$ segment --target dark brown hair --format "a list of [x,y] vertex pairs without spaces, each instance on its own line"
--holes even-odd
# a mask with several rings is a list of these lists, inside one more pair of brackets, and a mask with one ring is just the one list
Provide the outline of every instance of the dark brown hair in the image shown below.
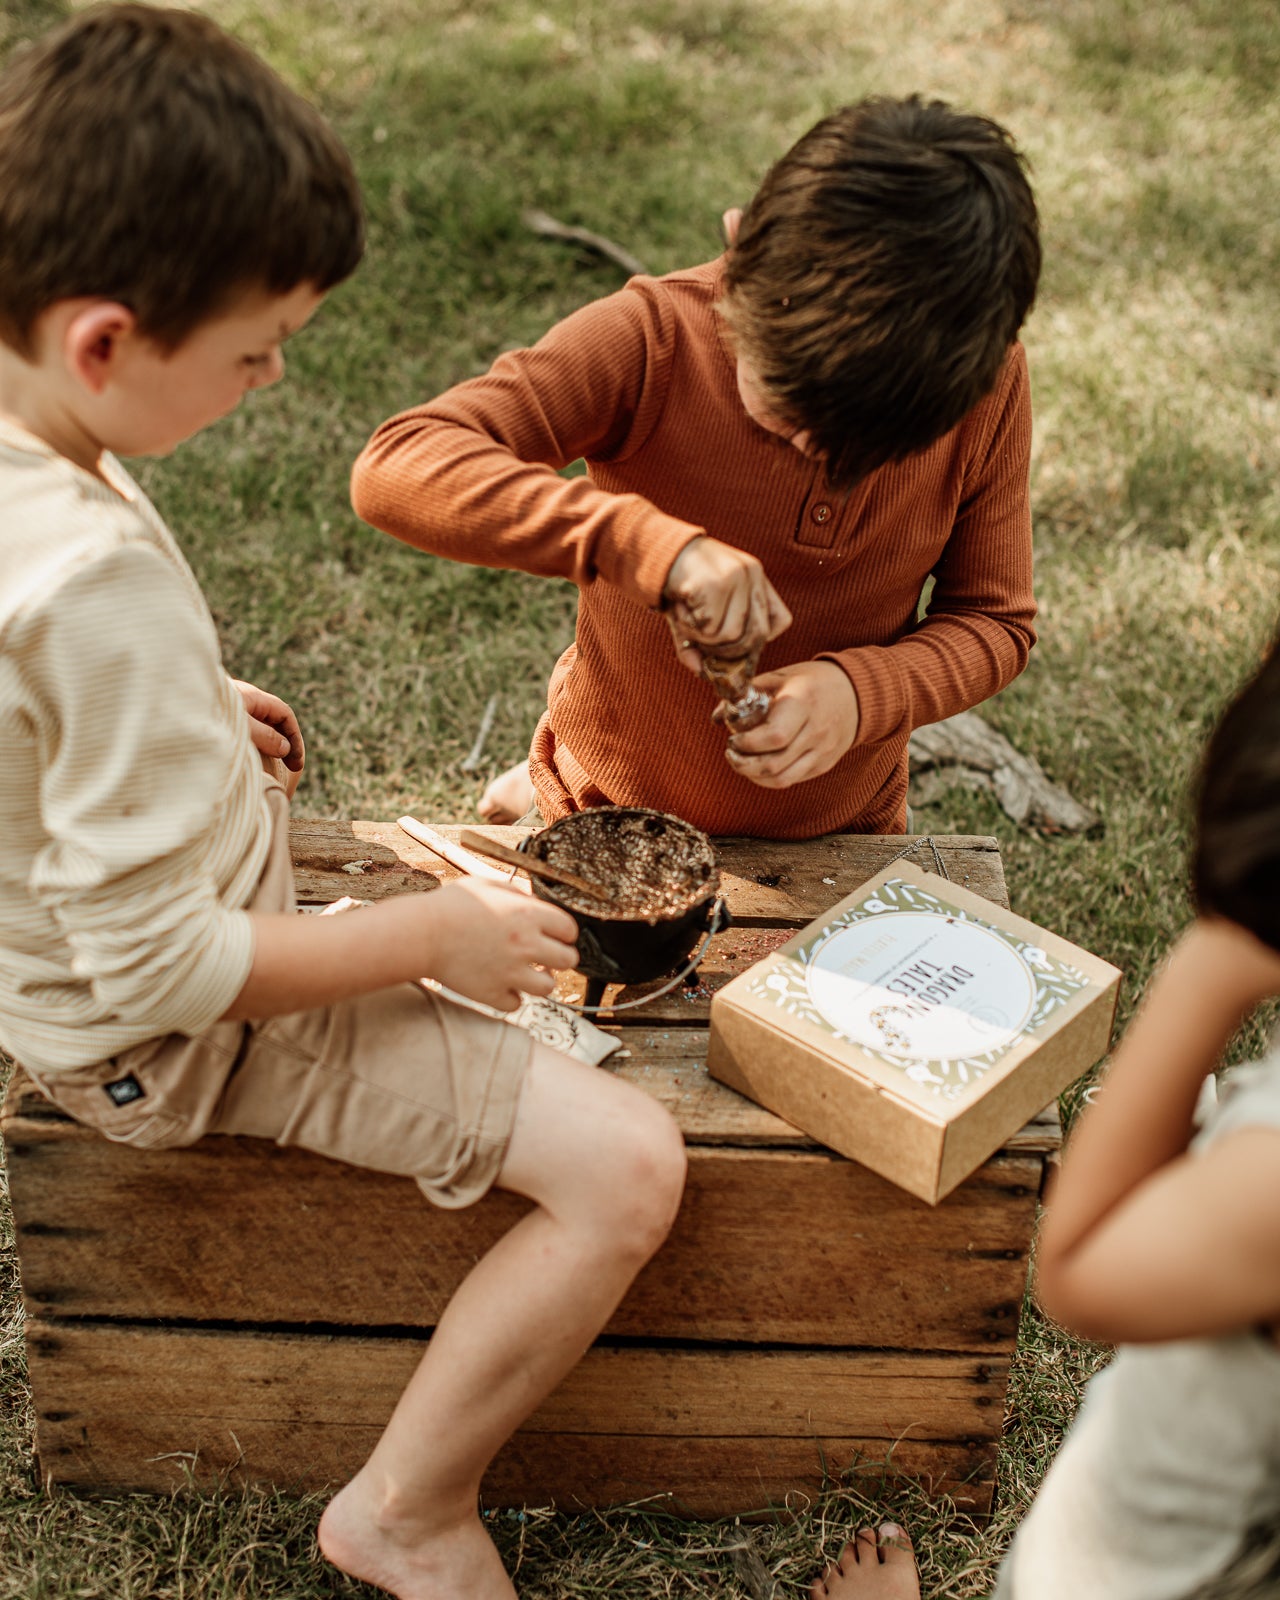
[[874,468],[922,449],[954,426],[994,385],[1009,348],[1034,301],[1040,263],[1037,211],[1021,159],[1006,131],[993,121],[914,96],[903,100],[875,98],[841,109],[817,124],[771,169],[748,208],[727,257],[723,310],[737,345],[779,420],[809,431],[835,486],[848,488]]
[[1220,719],[1205,752],[1198,787],[1193,872],[1194,896],[1202,912],[1220,915],[1247,929],[1274,950],[1280,951],[1280,636],[1276,638],[1263,664]]
[[315,109],[285,86],[260,59],[203,15],[125,3],[88,11],[15,55],[0,76],[0,339],[29,357],[34,322],[58,300],[90,295],[118,301],[132,309],[143,332],[170,350],[243,289],[283,295],[305,282],[325,291],[353,271],[364,248],[359,189],[346,150]]

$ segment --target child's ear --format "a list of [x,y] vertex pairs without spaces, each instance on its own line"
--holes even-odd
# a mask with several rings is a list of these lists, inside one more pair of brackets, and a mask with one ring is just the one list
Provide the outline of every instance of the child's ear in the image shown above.
[[730,248],[736,243],[737,235],[744,212],[742,207],[734,207],[725,211],[722,215],[722,233],[726,248]]
[[63,336],[63,354],[67,367],[75,378],[94,395],[101,394],[118,365],[123,346],[136,334],[136,317],[129,308],[117,302],[93,301],[77,311],[66,325]]

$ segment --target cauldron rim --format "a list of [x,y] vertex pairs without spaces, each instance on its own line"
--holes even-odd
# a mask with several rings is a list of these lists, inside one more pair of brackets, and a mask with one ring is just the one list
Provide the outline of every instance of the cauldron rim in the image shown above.
[[619,912],[611,907],[608,911],[586,912],[562,900],[560,887],[552,882],[535,880],[532,885],[538,897],[552,901],[580,921],[617,925],[640,924],[655,928],[664,924],[676,924],[686,919],[717,896],[720,888],[720,875],[713,848],[707,835],[679,815],[639,806],[603,806],[572,813],[527,836],[519,847],[545,860],[543,852],[537,849],[537,842],[563,826],[572,826],[578,818],[606,814],[622,817],[657,818],[688,835],[693,835],[706,844],[710,863],[709,875],[691,894],[686,904],[677,910],[655,917],[636,912]]

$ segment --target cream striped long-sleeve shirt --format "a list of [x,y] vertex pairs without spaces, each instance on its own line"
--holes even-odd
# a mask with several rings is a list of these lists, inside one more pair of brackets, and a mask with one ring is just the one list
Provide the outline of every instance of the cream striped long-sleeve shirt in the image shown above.
[[262,767],[251,742],[245,705],[222,667],[215,626],[192,573],[158,514],[122,467],[104,457],[112,487],[81,470],[23,431],[0,423],[0,1045],[38,1073],[96,1062],[165,1032],[197,1033],[221,1016],[243,985],[253,961],[253,929],[245,910],[265,861],[271,832]]

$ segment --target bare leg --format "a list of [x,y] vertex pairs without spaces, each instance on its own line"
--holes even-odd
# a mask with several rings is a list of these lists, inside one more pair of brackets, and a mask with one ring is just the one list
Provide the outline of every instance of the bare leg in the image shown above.
[[916,1564],[907,1535],[893,1524],[885,1524],[877,1531],[870,1528],[860,1529],[854,1541],[845,1546],[837,1563],[830,1565],[811,1585],[811,1600],[913,1600],[921,1600]]
[[494,779],[485,789],[478,803],[478,811],[483,819],[495,825],[516,823],[526,816],[534,805],[535,791],[529,774],[528,763],[524,761],[508,769]]
[[654,1100],[620,1080],[537,1046],[499,1183],[538,1204],[489,1251],[459,1287],[367,1464],[326,1509],[319,1528],[320,1547],[333,1564],[406,1600],[510,1600],[515,1592],[478,1518],[480,1477],[497,1449],[578,1361],[672,1225],[683,1186],[685,1156],[678,1128]]

